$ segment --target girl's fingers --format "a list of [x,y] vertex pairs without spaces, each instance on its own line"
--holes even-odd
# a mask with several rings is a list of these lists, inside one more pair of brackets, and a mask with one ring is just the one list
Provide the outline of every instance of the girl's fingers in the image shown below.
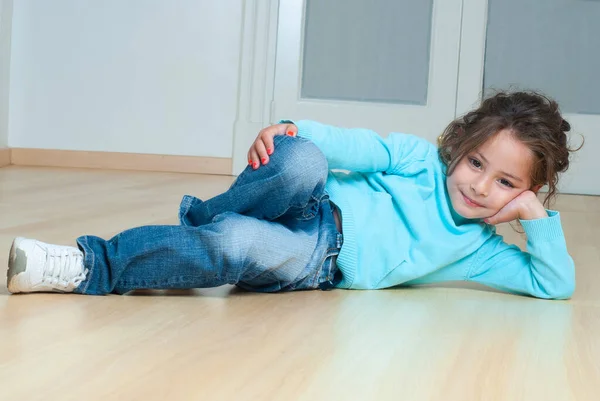
[[285,129],[285,134],[289,136],[296,136],[298,131],[298,130],[297,126],[293,124],[289,124]]
[[259,157],[258,154],[255,149],[255,146],[253,146],[250,150],[249,155],[250,153],[249,160],[249,164],[254,170],[258,169],[259,165],[260,165],[259,161]]
[[251,147],[248,153],[248,163],[254,170],[258,169],[261,165],[265,165],[269,162],[270,158],[269,156],[273,154],[275,150],[274,143],[274,136],[281,135],[296,136],[298,131],[297,127],[293,124],[276,124],[261,130],[257,138]]
[[255,143],[255,144],[254,148],[257,153],[258,158],[257,161],[259,160],[262,165],[263,165],[267,164],[269,160],[269,156],[266,149],[267,149],[262,139],[259,138]]
[[265,135],[264,135],[262,139],[263,144],[266,150],[267,157],[273,154],[274,150],[274,143],[273,136]]

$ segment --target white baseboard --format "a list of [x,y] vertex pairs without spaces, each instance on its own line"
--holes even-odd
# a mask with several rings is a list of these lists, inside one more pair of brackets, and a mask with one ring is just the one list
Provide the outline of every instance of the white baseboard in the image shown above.
[[5,158],[9,161],[5,164],[28,166],[64,167],[73,168],[88,168],[143,171],[191,173],[224,175],[232,175],[232,158],[207,157],[125,153],[107,152],[58,150],[18,148],[12,148],[5,151],[6,156],[0,151],[0,166]]

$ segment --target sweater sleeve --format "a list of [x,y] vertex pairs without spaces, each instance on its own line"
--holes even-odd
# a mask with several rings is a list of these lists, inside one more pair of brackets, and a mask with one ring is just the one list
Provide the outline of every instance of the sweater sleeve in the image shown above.
[[316,122],[303,120],[295,122],[287,119],[281,122],[294,123],[298,128],[298,136],[309,139],[316,144],[326,157],[330,169],[340,169],[364,173],[385,172],[392,174],[398,172],[412,161],[425,159],[434,146],[423,139],[413,135],[396,133],[390,133],[386,139],[372,130],[358,128],[348,129],[331,126]]
[[466,279],[487,285],[504,291],[528,294],[538,298],[555,299],[567,299],[571,297],[575,288],[575,277],[574,262],[568,253],[566,243],[560,221],[560,214],[555,211],[548,211],[549,218],[533,220],[522,220],[521,222],[527,236],[527,252],[521,251],[517,246],[505,244],[501,235],[494,235],[480,248]]

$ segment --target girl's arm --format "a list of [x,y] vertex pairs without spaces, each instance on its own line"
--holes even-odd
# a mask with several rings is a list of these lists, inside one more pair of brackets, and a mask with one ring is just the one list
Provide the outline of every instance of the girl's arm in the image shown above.
[[312,121],[303,120],[295,122],[283,121],[297,125],[298,135],[311,140],[317,145],[327,158],[330,169],[340,169],[361,172],[386,172],[393,173],[399,171],[406,165],[415,160],[423,160],[431,150],[435,151],[435,147],[423,139],[412,135],[395,133],[391,133],[387,138],[383,138],[375,132],[367,129],[348,129],[331,126]]
[[520,220],[527,236],[527,252],[521,251],[517,246],[505,244],[501,235],[493,235],[478,251],[467,274],[467,279],[487,285],[505,291],[528,294],[539,298],[556,299],[566,299],[571,297],[575,288],[575,276],[574,263],[567,250],[566,243],[560,221],[560,214],[555,211],[547,211],[548,217],[532,220]]

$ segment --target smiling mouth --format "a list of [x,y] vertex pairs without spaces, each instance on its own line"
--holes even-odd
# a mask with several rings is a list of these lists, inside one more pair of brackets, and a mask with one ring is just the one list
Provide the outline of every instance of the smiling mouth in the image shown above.
[[461,192],[461,194],[463,197],[464,202],[468,205],[472,207],[482,207],[484,206],[474,201],[465,195]]

